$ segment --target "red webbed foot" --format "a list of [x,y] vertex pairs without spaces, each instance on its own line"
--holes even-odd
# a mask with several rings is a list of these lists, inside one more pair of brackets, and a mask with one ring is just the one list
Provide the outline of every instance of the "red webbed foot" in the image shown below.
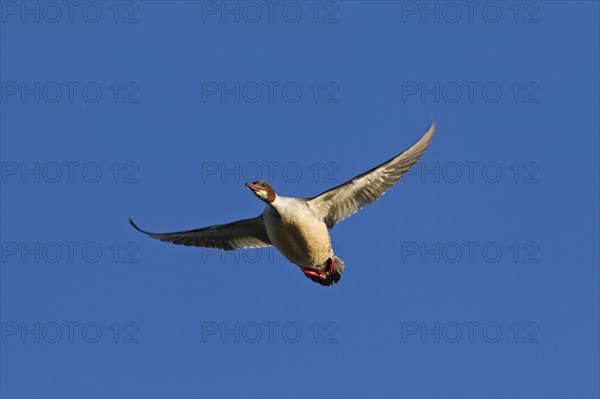
[[325,273],[321,271],[310,269],[303,269],[303,272],[308,276],[314,276],[320,279],[325,279],[326,277]]

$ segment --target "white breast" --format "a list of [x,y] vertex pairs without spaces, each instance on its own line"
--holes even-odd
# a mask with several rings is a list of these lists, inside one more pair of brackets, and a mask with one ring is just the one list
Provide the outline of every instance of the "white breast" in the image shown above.
[[322,220],[318,219],[304,201],[294,198],[277,196],[271,205],[266,207],[263,216],[266,229],[272,243],[287,259],[301,267],[313,267],[323,265],[333,254],[328,228]]

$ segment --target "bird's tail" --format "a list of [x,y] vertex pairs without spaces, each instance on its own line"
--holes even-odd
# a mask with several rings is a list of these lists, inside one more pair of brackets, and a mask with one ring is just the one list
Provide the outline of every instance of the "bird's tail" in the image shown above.
[[344,261],[336,256],[335,254],[333,257],[335,269],[334,273],[332,273],[329,277],[329,278],[332,282],[332,284],[336,284],[341,278],[341,276],[343,273],[345,266]]

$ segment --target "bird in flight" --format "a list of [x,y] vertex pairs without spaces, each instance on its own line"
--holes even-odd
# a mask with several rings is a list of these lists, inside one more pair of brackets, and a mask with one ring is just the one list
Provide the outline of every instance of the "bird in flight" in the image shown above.
[[186,231],[167,233],[153,233],[142,230],[129,218],[130,224],[139,231],[159,240],[180,245],[216,248],[224,250],[232,250],[273,246],[278,250],[291,262],[298,266],[309,279],[324,286],[331,286],[339,281],[344,270],[344,262],[334,254],[329,231],[336,224],[377,200],[403,176],[418,160],[430,144],[435,130],[434,122],[426,132],[415,144],[405,151],[380,165],[340,185],[311,198],[297,198],[278,195],[268,183],[260,181],[245,184],[256,196],[266,204],[263,213],[257,217],[241,220],[226,224],[210,226]]

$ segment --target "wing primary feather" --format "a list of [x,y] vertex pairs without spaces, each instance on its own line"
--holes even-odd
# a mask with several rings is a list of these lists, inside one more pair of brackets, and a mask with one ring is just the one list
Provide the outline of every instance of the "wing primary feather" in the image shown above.
[[432,123],[423,136],[412,146],[400,154],[356,177],[340,185],[307,200],[309,205],[317,215],[323,219],[330,229],[337,223],[377,200],[403,176],[418,160],[428,147],[435,131],[436,124]]
[[153,238],[179,245],[216,248],[226,250],[234,250],[246,248],[254,248],[272,246],[261,217],[260,216],[255,218],[242,220],[222,225],[215,225],[192,230],[167,233],[154,233],[146,231],[138,227],[132,219],[129,219],[129,223],[137,230]]

